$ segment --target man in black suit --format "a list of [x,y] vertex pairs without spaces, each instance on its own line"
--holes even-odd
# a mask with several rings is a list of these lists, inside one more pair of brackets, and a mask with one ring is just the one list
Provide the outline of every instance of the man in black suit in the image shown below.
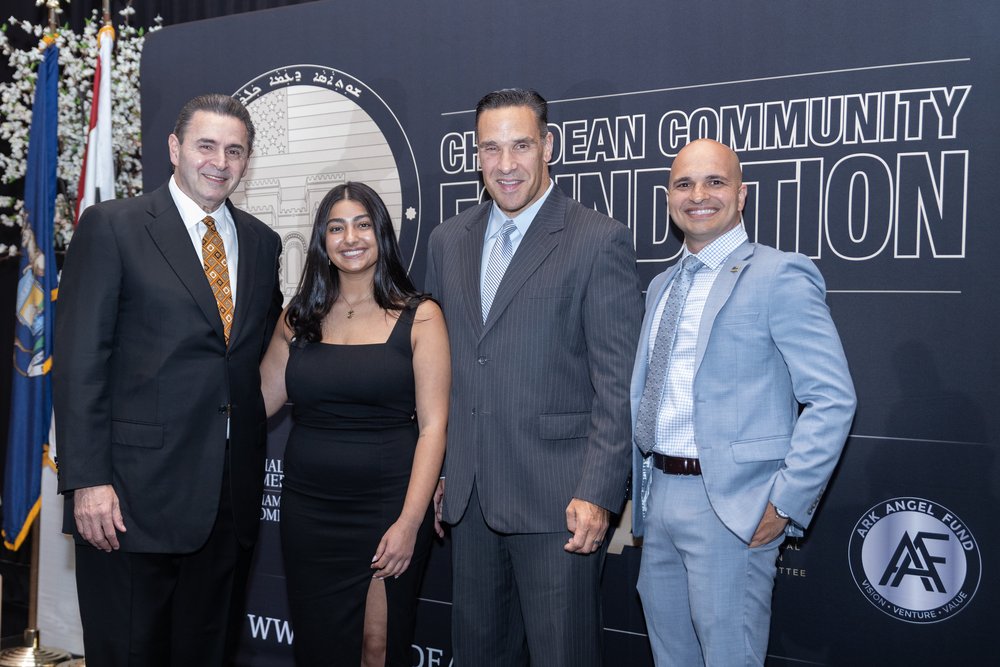
[[610,514],[620,511],[624,500],[631,442],[628,382],[643,308],[631,235],[627,227],[566,197],[548,178],[553,139],[547,128],[547,103],[534,90],[510,89],[487,94],[476,109],[477,143],[484,184],[492,199],[443,223],[430,237],[426,288],[441,304],[448,324],[453,372],[445,477],[435,501],[445,494],[438,517],[453,525],[453,646],[456,665],[536,665],[577,667],[601,664],[601,618],[599,586]]
[[59,490],[67,496],[65,530],[76,539],[76,571],[87,661],[95,665],[219,665],[231,663],[241,627],[247,575],[258,526],[265,451],[266,423],[258,367],[283,301],[278,284],[279,236],[259,220],[233,207],[228,198],[244,175],[253,145],[254,126],[244,105],[226,95],[204,95],[186,103],[168,140],[173,177],[156,191],[133,199],[102,202],[85,210],[66,258],[61,280],[54,371],[54,396],[59,454]]

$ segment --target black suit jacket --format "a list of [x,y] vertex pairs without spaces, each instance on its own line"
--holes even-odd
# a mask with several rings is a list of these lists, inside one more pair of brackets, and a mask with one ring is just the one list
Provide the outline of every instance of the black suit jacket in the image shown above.
[[229,422],[231,491],[235,523],[241,543],[249,547],[256,539],[262,492],[266,421],[260,388],[259,363],[283,304],[277,276],[281,238],[261,221],[227,204],[235,222],[239,248],[237,299],[228,349],[215,299],[166,184],[149,195],[97,204],[85,210],[64,263],[58,299],[53,374],[60,492],[67,494],[64,531],[75,534],[71,490],[110,483],[118,494],[127,532],[119,535],[122,550],[133,552],[186,553],[199,549],[210,534],[219,504]]
[[447,480],[443,519],[453,524],[463,516],[474,483],[487,524],[504,533],[558,532],[566,530],[565,510],[573,496],[617,512],[624,501],[631,445],[629,381],[643,308],[631,234],[626,226],[576,202],[554,187],[521,241],[500,284],[485,325],[480,316],[480,272],[483,243],[492,201],[472,208],[445,222],[430,235],[426,289],[441,303],[448,325],[453,372],[445,469]]

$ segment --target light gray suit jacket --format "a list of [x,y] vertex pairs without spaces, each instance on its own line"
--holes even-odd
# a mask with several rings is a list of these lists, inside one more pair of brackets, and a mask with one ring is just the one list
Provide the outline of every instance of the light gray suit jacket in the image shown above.
[[[697,343],[693,389],[695,438],[709,500],[723,523],[748,544],[769,501],[790,515],[793,523],[807,528],[838,460],[853,420],[856,398],[843,349],[825,301],[825,284],[815,265],[803,255],[781,252],[764,245],[744,243],[727,258],[711,289],[701,319]],[[652,280],[647,295],[647,311],[640,335],[631,388],[633,425],[646,380],[649,336],[654,311],[677,268],[677,264]],[[633,447],[633,535],[643,533],[643,500],[648,492],[640,451]],[[802,534],[790,523],[789,534]]]
[[425,289],[442,304],[449,332],[453,374],[445,471],[447,479],[443,520],[455,524],[463,516],[474,484],[489,526],[506,534],[566,531],[565,509],[573,496],[617,512],[624,502],[631,439],[628,382],[642,310],[641,295],[629,228],[572,200],[554,187],[519,245],[499,287],[486,324],[481,322],[480,267],[491,202],[480,204],[443,223],[431,234]]

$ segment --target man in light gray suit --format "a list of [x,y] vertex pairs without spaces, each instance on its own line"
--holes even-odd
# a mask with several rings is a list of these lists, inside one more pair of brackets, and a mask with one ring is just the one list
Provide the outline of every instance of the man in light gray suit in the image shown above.
[[844,445],[855,411],[855,395],[843,349],[826,304],[824,281],[813,263],[804,256],[749,242],[740,217],[747,193],[736,153],[722,144],[702,138],[682,148],[672,165],[668,186],[668,206],[673,221],[684,234],[683,260],[651,281],[635,364],[631,392],[635,447],[633,457],[633,533],[645,536],[638,586],[657,665],[762,665],[766,654],[776,556],[785,535],[801,535],[810,522]]
[[550,180],[547,163],[553,152],[544,99],[532,90],[510,89],[487,94],[476,109],[478,150],[485,187],[493,198],[445,222],[431,234],[425,287],[441,304],[448,324],[453,373],[445,472],[447,491],[440,506],[443,482],[436,497],[438,517],[453,525],[453,645],[455,665],[601,665],[600,576],[607,547],[604,541],[610,518],[623,504],[631,443],[628,384],[642,308],[633,244],[627,227],[566,197]]

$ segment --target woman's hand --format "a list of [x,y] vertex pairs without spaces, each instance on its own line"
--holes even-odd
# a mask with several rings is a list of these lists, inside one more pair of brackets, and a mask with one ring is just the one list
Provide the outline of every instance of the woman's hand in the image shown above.
[[412,559],[417,531],[420,524],[400,518],[388,528],[381,540],[372,561],[371,567],[375,572],[374,577],[381,579],[389,577],[396,578],[405,572]]

